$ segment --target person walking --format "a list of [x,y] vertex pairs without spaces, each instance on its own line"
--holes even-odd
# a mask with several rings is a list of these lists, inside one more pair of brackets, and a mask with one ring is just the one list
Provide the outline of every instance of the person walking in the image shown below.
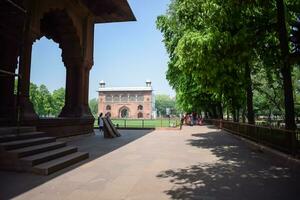
[[98,120],[99,130],[100,134],[104,132],[103,128],[104,124],[102,117],[103,113],[100,113],[99,118],[98,116]]
[[182,126],[183,126],[185,120],[185,116],[183,115],[180,120],[180,130],[182,130]]

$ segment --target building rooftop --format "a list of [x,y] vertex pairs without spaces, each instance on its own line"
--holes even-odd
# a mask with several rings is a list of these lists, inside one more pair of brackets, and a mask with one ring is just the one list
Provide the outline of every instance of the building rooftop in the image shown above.
[[137,91],[151,91],[153,90],[152,87],[106,87],[104,88],[99,88],[99,91],[97,92],[122,92]]
[[95,21],[95,23],[100,23],[117,22],[132,21],[136,21],[136,19],[127,1],[128,0],[81,0],[88,9],[96,16]]
[[146,81],[146,86],[140,87],[106,87],[106,85],[105,81],[101,80],[99,84],[100,84],[100,87],[98,92],[121,92],[138,91],[153,91],[151,84],[151,81],[149,80]]

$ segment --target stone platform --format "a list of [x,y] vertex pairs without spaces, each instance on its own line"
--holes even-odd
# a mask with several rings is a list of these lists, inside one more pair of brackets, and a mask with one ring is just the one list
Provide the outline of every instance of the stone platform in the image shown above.
[[70,144],[79,146],[79,150],[90,152],[90,158],[74,167],[48,177],[43,177],[30,174],[24,174],[0,172],[0,195],[3,200],[9,198],[34,200],[39,199],[86,199],[117,200],[124,199],[128,200],[138,199],[142,200],[165,199],[178,199],[215,200],[220,199],[224,200],[257,199],[271,200],[282,199],[298,199],[300,186],[300,168],[298,164],[259,150],[225,132],[206,126],[185,127],[180,131],[156,131],[150,132],[121,130],[122,137],[114,139],[103,139],[103,135],[81,136],[63,139]]

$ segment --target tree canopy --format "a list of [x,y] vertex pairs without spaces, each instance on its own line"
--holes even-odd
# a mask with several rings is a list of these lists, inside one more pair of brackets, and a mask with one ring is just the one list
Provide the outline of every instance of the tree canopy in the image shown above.
[[170,114],[174,114],[175,115],[177,114],[176,103],[175,98],[173,98],[167,95],[163,94],[158,94],[160,95],[155,95],[155,107],[157,112],[160,117],[162,116],[166,116],[167,114],[166,112],[167,108],[170,109]]
[[[283,94],[282,65],[280,42],[278,35],[278,2],[274,0],[257,0],[241,1],[231,0],[227,1],[217,0],[172,0],[167,13],[157,18],[157,27],[163,33],[164,41],[170,60],[168,64],[167,78],[171,86],[176,90],[178,103],[182,109],[188,112],[193,111],[204,111],[212,117],[222,117],[224,108],[230,111],[234,120],[238,121],[240,113],[247,115],[248,121],[254,123],[254,111],[260,111],[262,106],[269,112],[268,107],[272,106],[271,113],[279,113],[283,116]],[[287,22],[292,24],[300,7],[299,1],[293,0],[286,1]],[[253,98],[255,102],[253,108]]]
[[44,117],[57,117],[60,113],[65,101],[65,89],[63,88],[58,89],[53,91],[52,95],[44,84],[39,86],[33,83],[30,83],[30,99],[33,104],[35,110],[38,115]]
[[97,118],[98,108],[98,100],[95,98],[91,99],[89,102],[89,106],[93,115]]

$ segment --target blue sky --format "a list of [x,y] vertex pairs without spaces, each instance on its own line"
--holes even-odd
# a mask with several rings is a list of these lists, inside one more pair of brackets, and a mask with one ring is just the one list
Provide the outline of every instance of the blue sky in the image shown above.
[[[105,24],[97,24],[95,28],[94,53],[94,65],[90,74],[90,88],[89,95],[90,99],[97,97],[97,91],[100,80],[104,80],[108,86],[144,86],[146,79],[150,79],[156,94],[166,94],[174,96],[175,94],[168,84],[165,75],[167,68],[168,56],[162,42],[162,35],[156,28],[155,21],[157,16],[165,13],[170,0],[128,0],[129,3],[137,19],[137,22],[129,22]],[[65,68],[61,60],[61,51],[56,43],[43,38],[34,44],[32,56],[31,81],[39,85],[44,83],[48,88],[51,91],[65,86]]]

